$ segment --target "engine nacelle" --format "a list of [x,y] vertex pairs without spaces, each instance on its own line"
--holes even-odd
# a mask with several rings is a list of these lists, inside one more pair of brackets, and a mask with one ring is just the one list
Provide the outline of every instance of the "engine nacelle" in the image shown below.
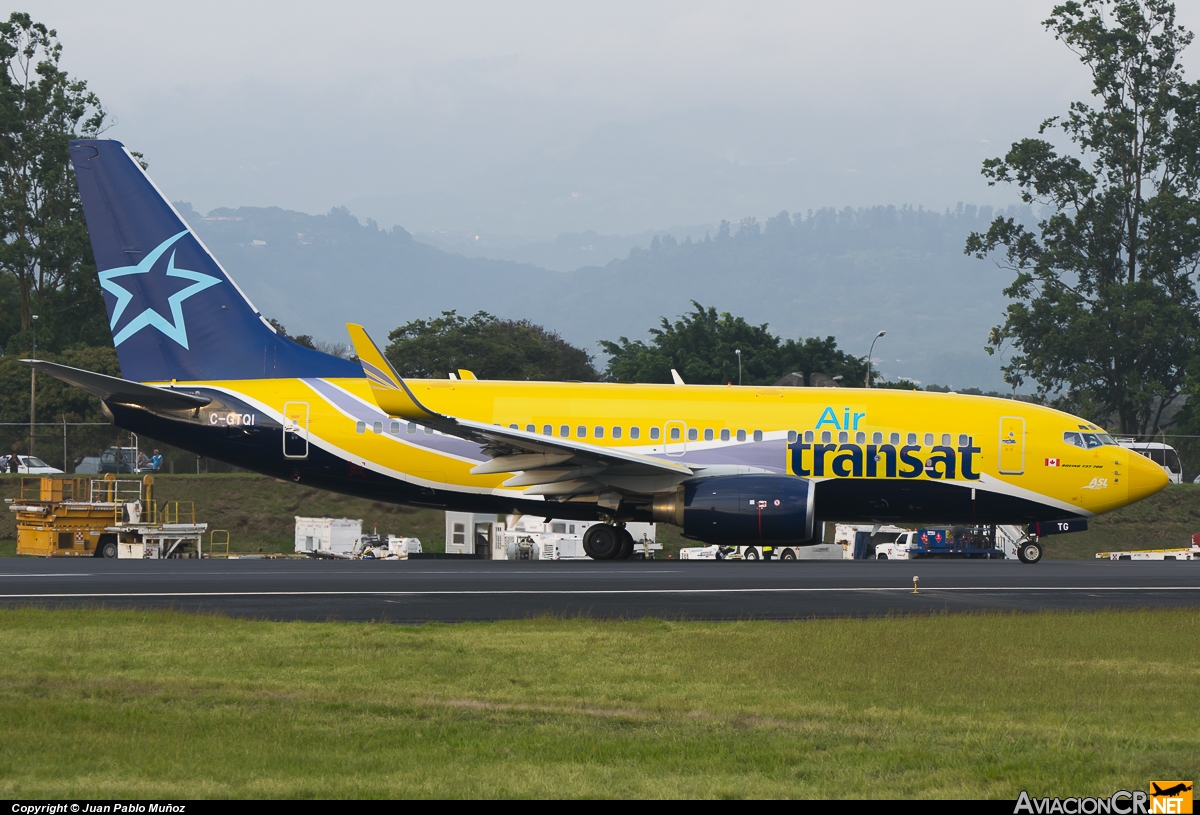
[[656,497],[652,507],[653,520],[681,526],[685,537],[712,543],[750,543],[801,544],[812,540],[814,522],[813,511],[814,489],[808,480],[792,476],[765,474],[748,474],[702,478],[686,482],[673,493]]

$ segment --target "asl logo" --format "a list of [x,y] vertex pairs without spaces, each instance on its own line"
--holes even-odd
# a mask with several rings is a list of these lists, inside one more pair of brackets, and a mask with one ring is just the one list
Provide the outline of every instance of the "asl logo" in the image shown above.
[[1186,781],[1152,781],[1150,787],[1150,815],[1190,815],[1193,811],[1193,783]]
[[1084,485],[1081,489],[1098,490],[1106,489],[1108,486],[1108,480],[1105,478],[1100,478],[1098,477],[1091,480],[1088,485]]

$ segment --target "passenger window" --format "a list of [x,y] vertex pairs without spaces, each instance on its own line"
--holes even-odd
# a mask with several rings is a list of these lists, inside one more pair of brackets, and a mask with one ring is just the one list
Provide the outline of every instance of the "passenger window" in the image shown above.
[[569,426],[564,425],[560,427],[560,436],[567,439],[570,435],[570,430]]
[[907,433],[907,445],[917,445],[917,435],[914,433]]
[[721,441],[730,441],[730,431],[727,429],[722,429],[720,435]]
[[542,435],[549,436],[553,436],[553,429],[551,425],[544,425],[542,429]]
[[640,428],[635,426],[630,428],[629,435],[630,439],[635,440],[639,439],[640,435]]
[[952,442],[952,435],[947,433],[942,435],[942,445],[947,447],[951,446]]
[[736,435],[736,440],[743,443],[746,439],[747,435],[745,429],[738,429]]
[[895,432],[891,432],[889,438],[891,445],[899,445],[901,437],[899,433]]
[[760,430],[753,430],[753,440],[756,442],[761,442],[763,439],[763,432]]
[[856,443],[860,444],[864,444],[866,441],[866,433],[862,431],[858,431],[856,434]]
[[705,441],[712,441],[714,438],[714,431],[710,428],[706,428],[704,432],[704,437]]
[[390,422],[389,430],[390,434],[394,435],[398,435],[400,431],[400,423],[395,421]]
[[877,445],[882,444],[883,440],[883,434],[880,432],[874,432],[872,438],[872,442]]
[[360,421],[356,423],[356,432],[361,434],[365,433],[366,425],[365,421]]
[[612,429],[612,439],[620,439],[622,436],[622,428],[619,426],[614,426]]
[[532,433],[536,433],[536,426],[532,424],[528,424],[525,428],[526,432]]
[[926,433],[924,436],[924,446],[930,447],[934,445],[934,434],[930,433]]
[[838,438],[839,443],[847,443],[849,439],[849,435],[847,431],[840,431],[839,434],[839,440]]
[[427,435],[431,435],[434,433],[434,429],[431,427],[426,426],[425,428],[424,426],[424,433]]
[[416,433],[417,426],[415,423],[409,422],[406,427],[406,432],[411,435]]
[[788,443],[791,444],[796,443],[798,435],[796,431],[792,430],[788,430]]
[[676,427],[672,427],[670,431],[670,437],[672,441],[677,441],[681,438],[681,433],[680,428]]
[[832,435],[830,431],[822,431],[821,438],[822,443],[830,443],[832,440]]
[[698,439],[698,432],[696,428],[689,428],[688,433],[688,438],[690,441],[694,441]]
[[382,434],[383,430],[383,422],[377,421],[373,423],[372,429],[374,433],[378,434]]
[[970,438],[965,434],[959,434],[959,445],[964,447],[970,445]]
[[660,428],[656,427],[652,427],[650,430],[650,440],[658,440],[660,437]]
[[599,439],[604,437],[605,431],[603,426],[596,426],[594,429],[594,437]]
[[518,429],[518,425],[516,424],[510,424],[509,427],[510,429],[514,429],[514,430]]
[[587,430],[585,426],[577,426],[577,438],[587,438]]
[[805,432],[804,437],[805,442],[810,444],[814,442],[814,433],[811,429]]

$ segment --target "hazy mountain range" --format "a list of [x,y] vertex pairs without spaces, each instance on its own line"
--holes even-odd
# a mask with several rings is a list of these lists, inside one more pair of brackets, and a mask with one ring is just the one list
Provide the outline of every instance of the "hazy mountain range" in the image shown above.
[[[382,342],[393,327],[452,308],[465,315],[481,309],[503,317],[528,318],[559,332],[567,340],[597,353],[597,340],[642,336],[664,316],[672,318],[690,309],[691,299],[732,312],[787,337],[834,335],[843,349],[864,356],[877,330],[889,332],[875,346],[875,360],[885,375],[961,387],[1003,388],[998,359],[983,352],[989,328],[1001,320],[1005,302],[1001,292],[1012,273],[962,254],[967,233],[985,228],[995,213],[988,207],[961,206],[945,212],[889,207],[819,211],[793,216],[783,212],[761,223],[754,218],[624,236],[572,233],[541,243],[497,236],[425,233],[418,239],[400,227],[381,229],[372,220],[362,224],[344,208],[317,216],[274,208],[218,209],[203,217],[185,203],[177,206],[259,309],[282,322],[290,331],[343,342],[345,322],[361,322]],[[1029,220],[1030,211],[1013,209],[1012,214]]]

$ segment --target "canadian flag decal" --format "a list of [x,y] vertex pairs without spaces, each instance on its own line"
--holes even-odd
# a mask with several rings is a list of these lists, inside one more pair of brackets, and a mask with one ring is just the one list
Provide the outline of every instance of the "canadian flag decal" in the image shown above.
[[1050,467],[1056,467],[1060,466],[1060,458],[1045,458],[1045,466]]

